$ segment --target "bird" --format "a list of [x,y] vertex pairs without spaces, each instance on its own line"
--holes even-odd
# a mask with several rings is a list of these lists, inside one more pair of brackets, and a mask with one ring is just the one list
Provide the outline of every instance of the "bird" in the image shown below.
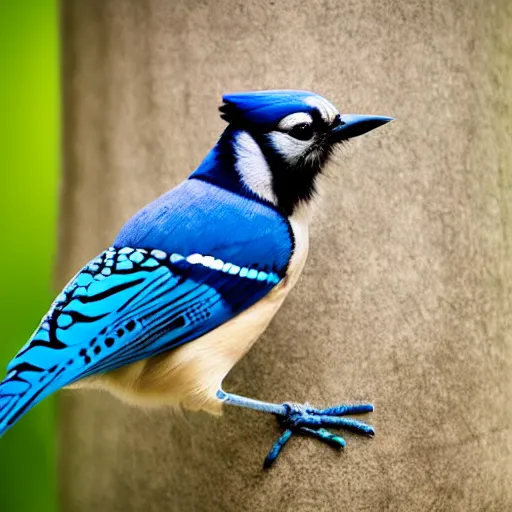
[[344,439],[327,428],[342,428],[373,437],[373,427],[349,416],[374,411],[370,403],[341,405],[320,409],[305,403],[269,403],[227,392],[222,386],[225,377],[265,330],[302,273],[308,253],[310,212],[323,173],[337,146],[394,120],[386,116],[341,114],[330,101],[311,91],[285,89],[238,92],[224,95],[219,111],[227,126],[211,150],[187,179],[143,208],[125,223],[109,247],[79,270],[54,301],[31,337],[7,366],[6,375],[0,385],[0,437],[39,401],[61,388],[89,388],[106,390],[128,403],[147,407],[164,406],[220,414],[225,405],[244,407],[276,416],[282,431],[264,461],[264,468],[271,467],[292,435],[306,435],[340,449],[346,445]]

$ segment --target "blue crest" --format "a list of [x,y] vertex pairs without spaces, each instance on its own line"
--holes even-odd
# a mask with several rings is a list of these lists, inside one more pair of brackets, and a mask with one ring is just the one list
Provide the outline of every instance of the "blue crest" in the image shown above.
[[308,104],[304,99],[312,97],[321,97],[314,93],[308,91],[294,90],[267,90],[265,91],[253,91],[228,94],[223,96],[224,105],[220,107],[221,117],[229,123],[234,123],[238,122],[258,125],[263,128],[267,127],[270,128],[275,126],[280,120],[288,115],[299,112],[305,112],[310,113],[315,110],[314,106]]

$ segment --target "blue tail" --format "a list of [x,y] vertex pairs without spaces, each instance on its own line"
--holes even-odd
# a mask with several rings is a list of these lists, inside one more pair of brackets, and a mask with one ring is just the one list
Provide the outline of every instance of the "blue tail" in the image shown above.
[[0,384],[0,437],[35,405],[50,394],[68,383],[70,374],[65,363],[69,355],[68,350],[49,350],[44,344],[48,345],[45,339],[48,335],[47,326],[43,322],[25,346],[11,362],[8,367],[6,377]]
[[0,437],[12,426],[27,412],[35,405],[57,389],[65,385],[63,379],[65,368],[60,368],[56,366],[49,369],[42,369],[27,363],[21,363],[10,371],[6,377],[0,384]]
[[0,436],[12,426],[20,417],[47,394],[41,396],[42,392],[44,388],[39,389],[25,381],[17,378],[15,372],[11,372],[0,384]]

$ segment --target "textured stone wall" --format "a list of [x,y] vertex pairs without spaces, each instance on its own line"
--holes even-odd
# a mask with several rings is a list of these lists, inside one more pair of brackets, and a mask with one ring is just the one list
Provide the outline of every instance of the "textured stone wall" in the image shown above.
[[201,414],[177,416],[166,410],[150,412],[129,408],[103,393],[67,391],[61,395],[61,476],[64,511],[352,511],[512,511],[512,87],[512,4],[506,0],[344,0],[277,1],[193,0],[67,0],[63,2],[64,174],[58,277],[61,285],[83,264],[110,243],[123,222],[139,208],[183,179],[201,160],[224,126],[216,110],[223,92],[261,88],[306,88],[324,94],[345,112],[395,115],[398,121],[355,141],[331,168],[325,198],[313,224],[310,257],[302,279],[262,339],[228,377],[226,389],[273,401],[293,400],[325,405],[350,400],[372,400],[377,408],[371,419],[378,433],[371,441],[347,433],[348,446],[342,455],[311,439],[293,439],[273,471],[262,473],[260,464],[278,431],[273,418],[247,411],[229,409],[220,420]]

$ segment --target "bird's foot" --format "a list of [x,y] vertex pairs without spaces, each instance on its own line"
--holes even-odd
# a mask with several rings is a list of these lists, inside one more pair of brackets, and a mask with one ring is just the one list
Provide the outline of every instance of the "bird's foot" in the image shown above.
[[373,405],[369,404],[341,405],[324,409],[314,409],[309,404],[301,405],[288,403],[283,405],[286,410],[286,414],[276,414],[279,423],[285,429],[283,433],[275,443],[264,461],[264,469],[269,468],[276,460],[286,443],[294,434],[305,435],[316,438],[338,449],[344,448],[346,443],[343,438],[328,431],[324,427],[344,428],[370,437],[375,434],[373,427],[365,423],[345,416],[356,414],[361,414],[373,411]]

